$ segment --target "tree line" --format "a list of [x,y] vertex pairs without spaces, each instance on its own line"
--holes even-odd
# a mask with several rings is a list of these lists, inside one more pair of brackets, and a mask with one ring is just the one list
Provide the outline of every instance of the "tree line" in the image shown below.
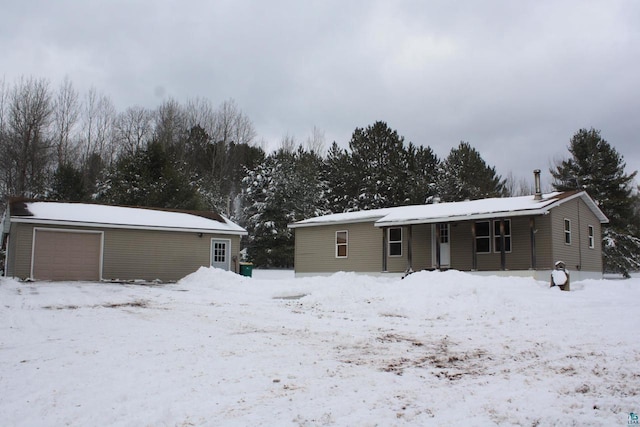
[[[11,85],[0,82],[0,190],[3,202],[10,196],[168,208],[218,211],[232,218],[250,232],[244,243],[247,258],[262,267],[292,267],[294,237],[287,224],[318,215],[385,207],[532,194],[529,183],[501,177],[468,142],[462,141],[440,160],[429,146],[410,143],[382,121],[354,130],[346,149],[334,141],[326,150],[323,133],[315,128],[304,144],[298,144],[292,136],[284,136],[278,149],[267,154],[256,142],[257,135],[251,121],[231,99],[215,107],[208,99],[196,98],[181,104],[170,98],[153,110],[135,106],[118,113],[108,97],[92,89],[82,97],[67,78],[54,90],[45,79],[23,78]],[[603,231],[606,270],[624,273],[640,268],[640,219],[637,188],[632,185],[635,173],[625,174],[623,157],[594,130],[581,129],[570,139],[568,159],[559,162],[551,170],[556,190],[585,189],[612,221]]]

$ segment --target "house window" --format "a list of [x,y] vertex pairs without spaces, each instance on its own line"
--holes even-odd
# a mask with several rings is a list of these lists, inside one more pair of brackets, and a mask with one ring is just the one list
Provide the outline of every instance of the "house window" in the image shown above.
[[594,227],[590,225],[588,227],[588,236],[589,248],[592,248],[592,250],[595,246],[594,231]]
[[347,258],[348,254],[348,231],[336,231],[336,258]]
[[441,244],[445,244],[449,243],[449,224],[439,224],[440,232],[440,242]]
[[[500,221],[498,220],[494,220],[494,252],[501,252],[501,244]],[[505,252],[511,252],[511,239],[510,220],[504,220],[504,232]]]
[[389,228],[388,231],[389,256],[402,256],[402,228]]
[[570,245],[571,245],[571,221],[568,219],[564,219],[564,230],[565,244]]
[[489,221],[484,221],[475,223],[476,229],[476,253],[490,253],[491,230]]

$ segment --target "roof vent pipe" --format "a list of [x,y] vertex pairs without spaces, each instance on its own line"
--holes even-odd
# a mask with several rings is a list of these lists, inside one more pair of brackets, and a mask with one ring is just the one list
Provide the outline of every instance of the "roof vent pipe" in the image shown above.
[[537,170],[534,170],[535,193],[534,200],[541,200],[542,198],[541,186],[540,175],[541,172],[540,169],[535,169]]

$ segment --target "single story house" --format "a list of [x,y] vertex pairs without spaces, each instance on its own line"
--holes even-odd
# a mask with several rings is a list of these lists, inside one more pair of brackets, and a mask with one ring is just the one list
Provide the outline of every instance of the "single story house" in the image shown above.
[[488,274],[532,276],[547,281],[556,261],[563,261],[573,280],[601,277],[603,269],[601,225],[609,221],[588,194],[582,191],[556,192],[544,195],[537,191],[536,195],[388,208],[335,214],[306,219],[289,225],[295,232],[295,276],[322,275],[342,271],[376,274],[394,273],[401,274],[424,269],[451,269]]
[[69,203],[13,199],[9,202],[2,221],[2,244],[5,251],[5,275],[23,279],[48,280],[145,280],[176,281],[204,265],[238,272],[240,237],[247,234],[246,230],[223,216],[213,212],[185,211],[79,203]]

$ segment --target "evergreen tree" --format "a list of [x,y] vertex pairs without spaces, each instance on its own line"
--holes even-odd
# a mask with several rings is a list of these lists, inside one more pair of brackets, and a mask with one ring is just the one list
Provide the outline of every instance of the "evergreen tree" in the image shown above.
[[322,178],[326,185],[326,196],[327,210],[332,213],[338,213],[347,212],[350,207],[354,205],[358,190],[356,178],[354,176],[350,155],[347,150],[340,148],[334,141],[327,153],[322,169]]
[[198,210],[203,208],[197,190],[184,171],[176,166],[169,158],[162,145],[156,142],[151,142],[146,148],[136,150],[132,153],[122,156],[110,170],[99,186],[99,191],[97,197],[98,201],[114,204],[163,208],[186,209]]
[[50,197],[57,200],[74,201],[85,201],[89,199],[89,194],[86,188],[84,177],[82,171],[78,169],[69,163],[60,164],[53,176],[52,187]]
[[442,165],[439,193],[443,201],[454,201],[471,200],[494,197],[506,197],[505,181],[497,173],[495,167],[488,166],[481,156],[479,152],[466,142],[461,142],[458,147],[452,149]]
[[570,139],[569,151],[572,157],[562,161],[550,171],[554,179],[553,187],[558,191],[584,190],[591,196],[611,222],[603,230],[604,238],[603,242],[605,271],[621,273],[627,277],[630,270],[640,269],[640,245],[637,212],[635,205],[637,198],[633,193],[632,182],[637,173],[625,174],[625,164],[622,156],[605,140],[601,136],[599,130],[592,129],[581,129]]
[[358,128],[354,131],[349,145],[351,152],[351,165],[353,177],[350,177],[358,186],[350,207],[354,210],[368,209],[404,205],[410,200],[409,191],[406,184],[408,175],[404,145],[404,138],[398,135],[396,131],[389,128],[386,123],[379,121],[364,129]]
[[293,222],[327,213],[324,207],[324,184],[321,178],[322,159],[315,152],[305,151],[301,146],[297,151],[291,152],[285,149],[281,149],[267,157],[265,161],[249,172],[243,181],[245,205],[243,224],[249,233],[247,241],[247,253],[250,259],[255,265],[263,267],[289,268],[293,266],[294,256],[294,235],[287,225]]
[[605,140],[600,136],[600,130],[590,129],[580,129],[571,139],[568,149],[571,155],[569,159],[561,161],[556,167],[550,171],[554,179],[553,187],[559,191],[565,191],[578,189],[586,191],[594,200],[609,219],[611,227],[618,229],[626,227],[633,215],[633,181],[636,171],[629,175],[625,174],[625,164],[622,156]]
[[430,147],[417,147],[410,142],[406,152],[406,165],[408,173],[406,186],[409,190],[407,197],[408,204],[423,204],[432,202],[437,193],[438,174],[440,162],[438,158]]

